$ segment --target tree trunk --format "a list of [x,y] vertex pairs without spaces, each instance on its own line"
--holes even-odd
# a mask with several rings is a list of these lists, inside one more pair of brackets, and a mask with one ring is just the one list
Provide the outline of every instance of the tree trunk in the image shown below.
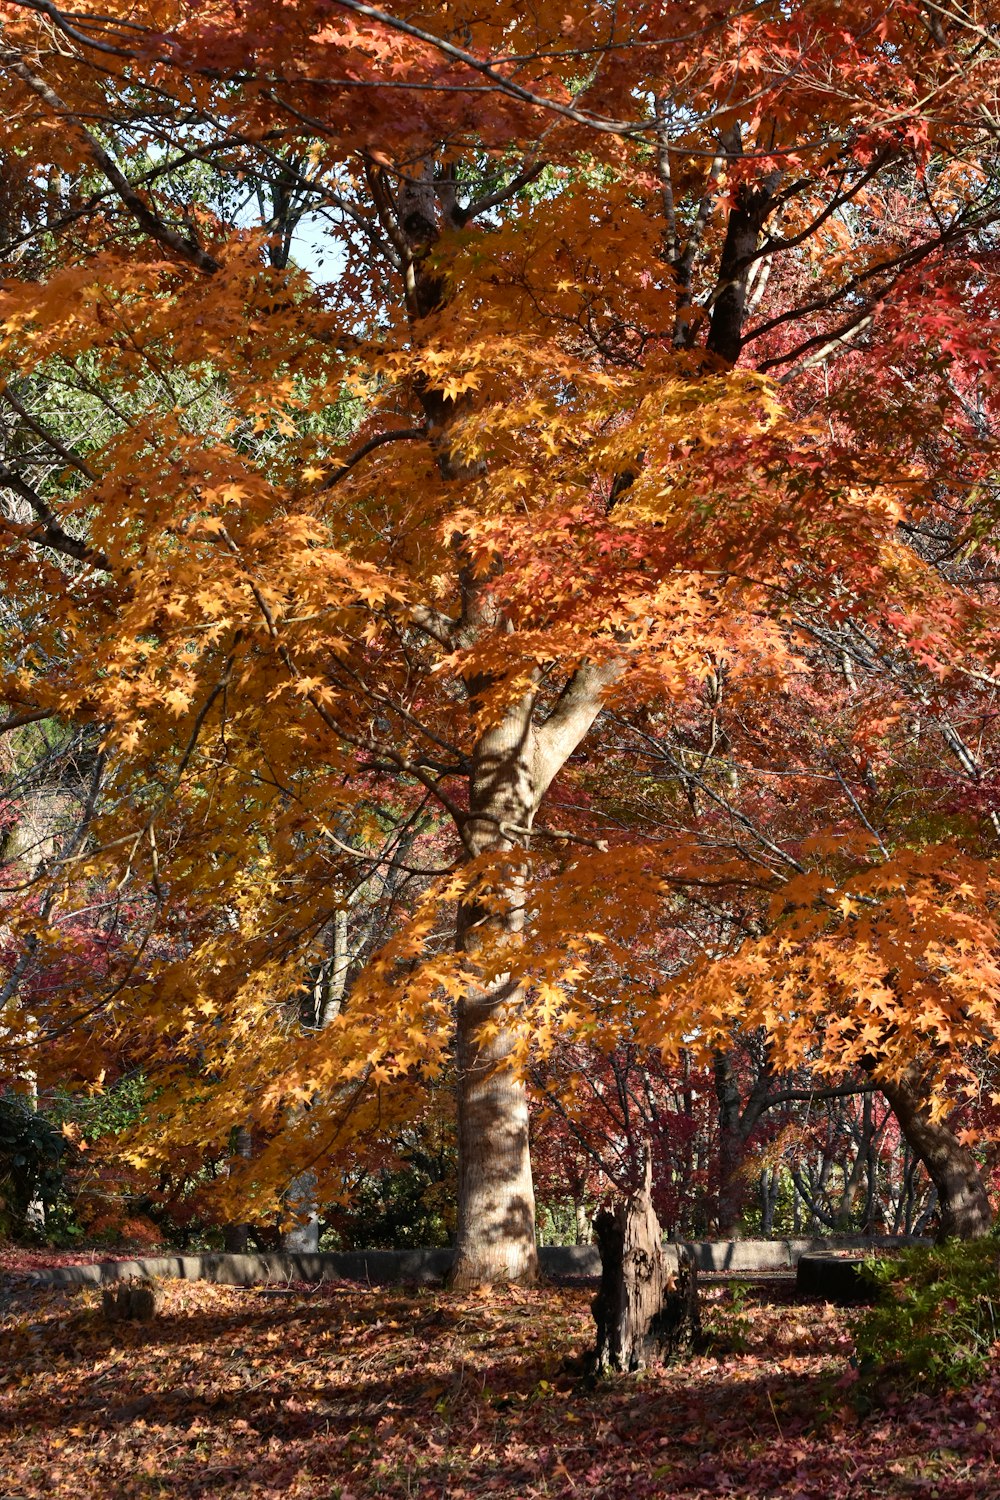
[[[227,1224],[223,1226],[223,1236],[224,1252],[234,1254],[246,1254],[248,1250],[249,1234],[250,1225],[245,1222]],[[233,1132],[231,1144],[231,1156],[248,1162],[252,1156],[252,1137],[249,1127],[239,1126]]]
[[[763,226],[774,205],[774,196],[782,177],[781,171],[774,171],[757,183],[745,182],[736,190],[730,210],[721,254],[706,348],[732,363],[738,359],[741,349],[748,280]],[[733,158],[741,158],[743,150],[740,125],[735,125],[724,132],[722,138],[726,154]]]
[[[449,1281],[457,1289],[498,1282],[532,1283],[540,1279],[535,1234],[535,1205],[529,1151],[529,1118],[526,1085],[514,1066],[520,996],[510,975],[501,973],[483,986],[471,982],[469,992],[458,1004],[456,1022],[458,1172],[458,1213],[455,1260]],[[512,851],[530,828],[536,802],[533,772],[532,703],[527,699],[509,710],[500,724],[482,736],[475,749],[470,786],[470,815],[466,836],[471,854]],[[485,946],[515,944],[523,923],[523,884],[516,873],[507,874],[498,909],[473,900],[462,903],[457,916],[456,946],[474,962]]]
[[296,1216],[296,1223],[281,1234],[281,1249],[289,1253],[318,1253],[321,1227],[316,1199],[317,1178],[315,1172],[307,1171],[296,1175],[285,1195],[286,1208]]
[[993,1216],[987,1193],[974,1158],[945,1124],[931,1120],[927,1106],[923,1075],[918,1067],[913,1066],[898,1080],[879,1083],[899,1123],[901,1130],[913,1153],[923,1164],[937,1192],[940,1208],[940,1228],[938,1238],[977,1239],[989,1233]]
[[[774,1225],[774,1217],[781,1185],[780,1168],[764,1168],[759,1177],[759,1197],[761,1205],[761,1233],[766,1238],[772,1236]],[[798,1200],[796,1195],[795,1202],[797,1212]]]
[[[311,990],[303,1006],[303,1023],[318,1033],[339,1016],[345,1000],[350,963],[348,909],[344,907],[336,910],[331,921],[329,934],[330,954],[320,967]],[[318,1253],[321,1234],[321,1225],[316,1193],[317,1177],[314,1171],[308,1170],[294,1176],[285,1195],[286,1207],[295,1215],[296,1223],[281,1234],[281,1248],[288,1253]],[[301,1110],[294,1116],[301,1119]]]
[[[458,1221],[451,1284],[457,1288],[502,1281],[535,1281],[538,1277],[525,1083],[512,1064],[519,1038],[519,994],[508,978],[491,965],[489,978],[477,984],[475,957],[480,948],[504,940],[514,942],[523,922],[523,897],[514,878],[507,902],[492,900],[488,910],[474,901],[459,904],[455,946],[472,959],[469,992],[457,1005],[456,1034],[458,1157]],[[600,664],[585,662],[576,667],[544,722],[536,722],[535,694],[530,691],[479,737],[472,754],[468,816],[456,819],[469,857],[526,847],[534,816],[551,782],[589,730],[600,710],[606,689],[623,674],[625,659]],[[407,313],[415,328],[445,306],[448,285],[429,253],[442,231],[462,229],[466,221],[453,192],[439,178],[432,158],[407,163],[394,198],[379,167],[371,163],[365,173],[382,229],[403,262]],[[451,650],[464,649],[511,628],[490,589],[491,578],[478,571],[460,533],[453,538],[462,610],[458,619],[439,618],[434,611],[413,612],[414,625]],[[414,382],[442,480],[462,480],[485,472],[485,459],[468,460],[453,439],[457,420],[472,402],[470,393],[454,398],[422,376]],[[497,679],[471,671],[465,682],[474,720],[483,696]]]
[[744,1137],[741,1128],[741,1101],[729,1053],[715,1052],[713,1070],[719,1122],[719,1183],[716,1218],[718,1234],[722,1239],[739,1237],[745,1188],[740,1175],[744,1152]]
[[[514,858],[486,903],[472,897],[459,905],[455,946],[471,960],[469,990],[457,1007],[456,1032],[458,1156],[458,1221],[451,1283],[456,1289],[502,1281],[534,1282],[539,1276],[534,1226],[534,1196],[529,1155],[527,1090],[515,1060],[522,1024],[520,991],[509,973],[498,972],[497,952],[517,944],[524,920],[524,881]],[[550,784],[597,717],[606,688],[621,675],[622,664],[582,664],[573,674],[545,722],[537,726],[533,693],[509,707],[500,721],[481,735],[475,747],[469,786],[469,813],[462,835],[469,855],[514,854],[528,843],[535,814]],[[476,980],[480,956],[488,958],[489,979]],[[468,685],[472,702],[487,684],[473,680]]]
[[528,1103],[524,1082],[512,1068],[509,1057],[515,1040],[509,1027],[502,1027],[484,1041],[481,1029],[485,1024],[496,1024],[501,1003],[492,994],[479,999],[466,998],[459,1004],[457,1021],[459,1174],[456,1254],[450,1285],[458,1289],[498,1282],[532,1283],[540,1279],[535,1234],[535,1205],[529,1152]]
[[602,1259],[601,1285],[592,1307],[598,1330],[591,1363],[597,1371],[627,1373],[692,1348],[700,1333],[696,1266],[684,1249],[664,1253],[661,1228],[651,1202],[651,1159],[647,1152],[643,1186],[612,1209],[602,1209],[593,1222]]
[[849,1173],[845,1169],[842,1192],[836,1212],[836,1227],[839,1232],[849,1229],[862,1176],[867,1170],[870,1187],[870,1161],[873,1130],[872,1097],[867,1093],[863,1098],[861,1131],[857,1143],[857,1152]]

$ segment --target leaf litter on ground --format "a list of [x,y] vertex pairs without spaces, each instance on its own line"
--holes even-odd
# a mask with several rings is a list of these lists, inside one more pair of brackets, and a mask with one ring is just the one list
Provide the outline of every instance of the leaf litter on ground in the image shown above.
[[[152,1323],[108,1324],[102,1317],[99,1290],[20,1289],[0,1319],[5,1368],[0,1396],[0,1494],[66,1500],[195,1500],[369,1500],[369,1496],[423,1500],[492,1495],[517,1500],[539,1497],[736,1497],[740,1500],[905,1500],[1000,1500],[1000,1369],[961,1395],[905,1400],[888,1392],[880,1409],[860,1417],[850,1401],[850,1315],[823,1303],[798,1301],[788,1285],[760,1283],[733,1295],[720,1286],[705,1289],[709,1348],[687,1362],[596,1385],[585,1376],[582,1357],[592,1340],[591,1286],[568,1285],[479,1295],[334,1284],[241,1288],[167,1281],[160,1313]],[[16,1281],[16,1256],[5,1255],[7,1279]]]

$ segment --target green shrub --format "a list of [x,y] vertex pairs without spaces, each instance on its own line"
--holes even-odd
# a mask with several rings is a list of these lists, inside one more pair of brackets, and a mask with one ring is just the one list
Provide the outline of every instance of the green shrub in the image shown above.
[[437,1180],[419,1165],[407,1163],[397,1168],[386,1168],[373,1173],[356,1187],[350,1205],[333,1210],[325,1216],[327,1234],[322,1248],[365,1249],[447,1246],[452,1230],[454,1179]]
[[992,1344],[1000,1337],[1000,1258],[995,1238],[969,1242],[951,1241],[941,1246],[909,1248],[895,1257],[865,1262],[865,1274],[880,1287],[879,1302],[861,1316],[854,1328],[857,1367],[862,1392],[869,1392],[884,1383],[910,1390],[931,1391],[964,1386],[984,1373]]
[[62,1186],[64,1162],[68,1144],[60,1129],[43,1114],[36,1111],[28,1097],[12,1093],[0,1093],[0,1233],[22,1235],[31,1228],[31,1205],[38,1204],[45,1210],[54,1202]]
[[149,1092],[143,1075],[134,1075],[114,1082],[104,1092],[91,1095],[58,1088],[34,1098],[11,1090],[0,1090],[0,1238],[40,1240],[54,1247],[66,1247],[84,1239],[110,1242],[161,1239],[143,1214],[143,1185],[137,1173],[121,1164],[112,1152],[90,1154],[87,1148],[102,1137],[117,1137],[130,1127],[146,1107]]
[[323,1249],[392,1248],[448,1245],[454,1230],[454,1206],[457,1193],[457,1152],[452,1121],[434,1116],[404,1128],[395,1139],[393,1157],[380,1167],[363,1173],[355,1179],[345,1201],[320,1209],[325,1228],[321,1244]]

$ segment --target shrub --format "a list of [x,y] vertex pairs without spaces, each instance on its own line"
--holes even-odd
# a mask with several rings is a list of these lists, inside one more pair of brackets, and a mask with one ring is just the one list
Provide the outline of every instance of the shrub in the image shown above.
[[952,1241],[938,1247],[913,1247],[892,1258],[866,1262],[865,1272],[880,1288],[879,1302],[862,1315],[854,1327],[856,1364],[863,1392],[869,1392],[884,1382],[910,1390],[957,1389],[980,1376],[988,1363],[991,1345],[1000,1337],[1000,1263],[997,1240],[989,1238],[970,1242]]
[[64,1162],[68,1144],[60,1129],[42,1114],[37,1112],[23,1095],[0,1092],[0,1231],[15,1235],[24,1234],[31,1226],[32,1205],[39,1204],[45,1209],[54,1201],[62,1186]]
[[447,1245],[452,1228],[451,1202],[454,1192],[454,1184],[437,1182],[416,1166],[407,1164],[397,1169],[381,1169],[365,1179],[355,1189],[350,1206],[333,1210],[326,1215],[325,1224],[335,1237],[338,1248],[394,1248]]

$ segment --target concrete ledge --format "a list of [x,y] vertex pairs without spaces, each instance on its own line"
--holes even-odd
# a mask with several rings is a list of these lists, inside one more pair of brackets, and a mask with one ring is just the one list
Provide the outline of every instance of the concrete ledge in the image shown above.
[[407,1281],[433,1285],[442,1281],[452,1263],[453,1251],[446,1249],[385,1250],[310,1254],[283,1252],[239,1255],[218,1253],[195,1256],[157,1257],[40,1270],[30,1273],[29,1278],[34,1284],[48,1286],[100,1285],[128,1278],[200,1280],[229,1285],[246,1285],[297,1282],[317,1283],[342,1279],[379,1284]]
[[546,1275],[565,1276],[599,1277],[601,1273],[601,1259],[597,1244],[565,1246],[547,1246],[539,1247],[539,1259],[542,1270]]
[[833,1239],[811,1238],[794,1238],[775,1240],[749,1240],[684,1242],[694,1258],[699,1270],[710,1272],[769,1272],[795,1269],[803,1255],[853,1249],[873,1250],[931,1243],[928,1239],[916,1237],[844,1237]]
[[[320,1283],[326,1280],[351,1280],[364,1284],[415,1283],[421,1285],[440,1285],[451,1266],[454,1252],[448,1247],[318,1253],[218,1254],[155,1257],[39,1270],[29,1273],[29,1280],[37,1286],[58,1287],[98,1285],[129,1278],[199,1280],[232,1285],[274,1284],[292,1282]],[[875,1249],[930,1242],[921,1239],[845,1238],[834,1241],[818,1239],[754,1240],[719,1242],[667,1242],[665,1254],[683,1248],[689,1251],[700,1271],[720,1273],[793,1271],[803,1255],[847,1249]],[[540,1247],[540,1264],[546,1275],[598,1277],[602,1269],[597,1245]]]

